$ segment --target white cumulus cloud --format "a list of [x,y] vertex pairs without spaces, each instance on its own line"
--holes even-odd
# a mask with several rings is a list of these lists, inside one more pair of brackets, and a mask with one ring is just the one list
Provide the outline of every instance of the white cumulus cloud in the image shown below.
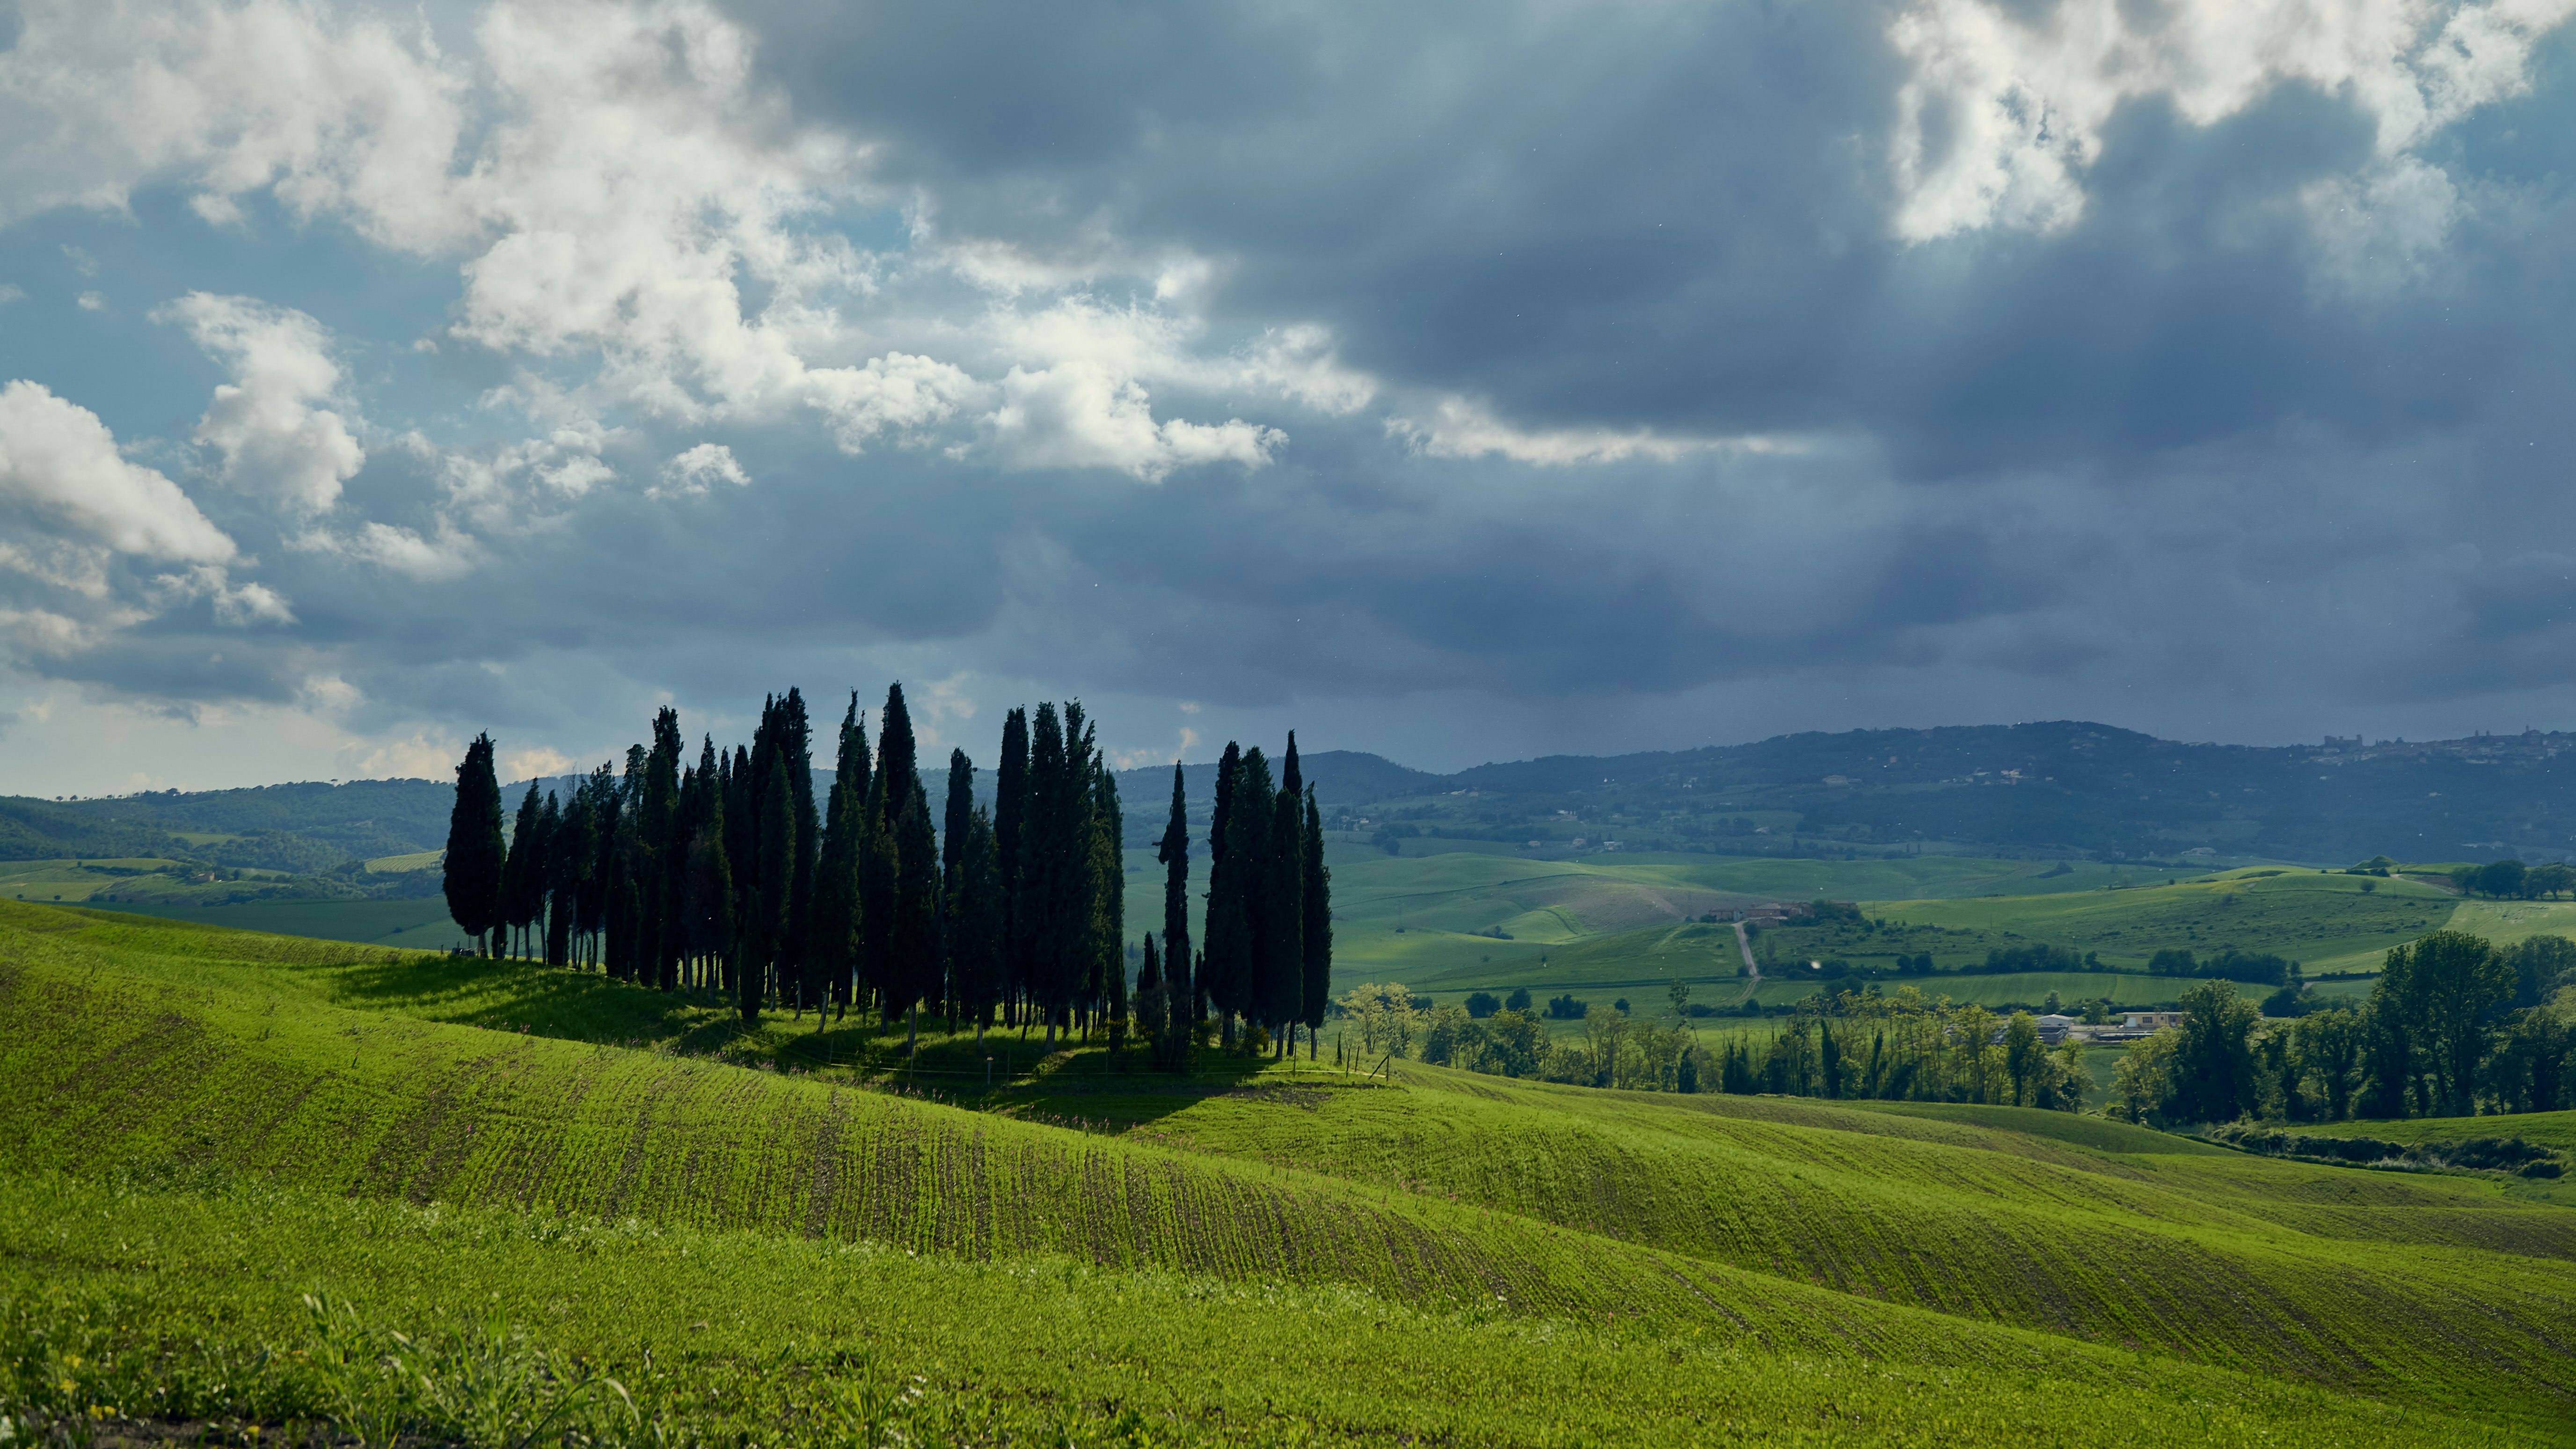
[[367,455],[338,411],[316,405],[335,396],[342,372],[330,356],[328,332],[310,315],[247,297],[189,293],[155,313],[156,318],[181,323],[200,347],[232,368],[235,382],[219,385],[193,436],[222,454],[222,476],[235,487],[270,498],[301,514],[324,513],[339,500],[342,483],[362,468]]
[[2164,96],[2188,122],[2206,127],[2241,112],[2283,85],[2301,83],[2348,98],[2372,118],[2378,158],[2391,162],[2472,110],[2529,88],[2528,58],[2540,38],[2576,13],[2576,0],[2498,0],[2485,4],[2447,5],[2418,0],[2180,0],[2150,7],[2109,0],[2063,0],[2044,8],[1975,0],[1921,0],[1898,15],[1888,34],[1910,72],[1899,93],[1891,152],[1900,194],[1894,228],[1907,241],[1925,241],[1990,227],[2049,232],[2073,223],[2085,207],[2082,175],[2100,154],[2103,127],[2119,104],[2134,98]]
[[56,533],[138,557],[168,562],[221,564],[235,557],[234,541],[214,526],[176,484],[159,472],[124,460],[108,428],[95,414],[31,381],[15,380],[0,388],[0,502]]
[[713,482],[723,482],[738,487],[748,486],[751,480],[725,444],[699,443],[668,460],[663,469],[664,491],[686,494],[705,494]]

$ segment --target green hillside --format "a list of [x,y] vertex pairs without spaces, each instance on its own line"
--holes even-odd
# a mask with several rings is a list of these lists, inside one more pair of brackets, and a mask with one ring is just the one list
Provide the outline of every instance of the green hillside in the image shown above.
[[[1395,1066],[1392,1080],[1280,1064],[1176,1081],[1099,1051],[941,1038],[945,1070],[1008,1048],[998,1083],[930,1077],[938,1102],[887,1087],[887,1039],[851,1023],[727,1024],[718,1010],[588,976],[0,901],[0,1395],[49,1411],[162,1406],[160,1417],[383,1412],[442,1426],[466,1411],[420,1385],[473,1380],[537,1405],[612,1374],[637,1411],[604,1389],[561,1411],[598,1439],[714,1439],[759,1424],[779,1442],[1028,1438],[1157,1443],[1387,1440],[1520,1444],[1747,1435],[1789,1442],[2296,1443],[2569,1442],[2576,1215],[2513,1201],[2489,1181],[2350,1171],[2241,1156],[2136,1128],[2015,1109],[1877,1109],[1779,1099],[1633,1096]],[[407,1353],[446,1367],[394,1383],[365,1365]],[[355,1306],[316,1321],[298,1296],[319,1289]]]

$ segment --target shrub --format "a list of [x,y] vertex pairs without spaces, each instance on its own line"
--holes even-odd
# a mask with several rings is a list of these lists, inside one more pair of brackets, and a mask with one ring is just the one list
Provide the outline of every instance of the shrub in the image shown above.
[[1478,991],[1470,994],[1465,1001],[1465,1008],[1470,1017],[1479,1020],[1491,1017],[1503,1008],[1503,1001],[1489,992]]
[[1576,1020],[1584,1018],[1588,1013],[1588,1004],[1570,993],[1549,999],[1546,1005],[1546,1012],[1549,1017],[1562,1020]]

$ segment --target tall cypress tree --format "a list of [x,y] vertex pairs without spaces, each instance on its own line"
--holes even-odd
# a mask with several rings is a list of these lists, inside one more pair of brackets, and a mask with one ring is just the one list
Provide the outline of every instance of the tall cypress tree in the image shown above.
[[553,835],[548,874],[549,901],[547,951],[548,963],[559,966],[572,964],[574,946],[580,926],[584,880],[596,852],[593,814],[588,779],[584,779],[569,793],[558,827]]
[[916,1049],[918,1004],[941,989],[944,957],[941,949],[938,854],[927,805],[916,775],[906,806],[892,825],[896,872],[896,916],[890,942],[892,964],[888,1011],[901,1010],[907,1025],[906,1053]]
[[1196,1018],[1197,1010],[1190,968],[1192,946],[1188,915],[1188,893],[1190,844],[1187,828],[1185,781],[1182,766],[1175,762],[1170,810],[1166,828],[1158,844],[1158,859],[1166,868],[1162,943],[1171,1027],[1185,1031]]
[[973,806],[973,764],[960,748],[952,748],[940,840],[943,949],[946,953],[943,991],[951,1018],[962,1012],[957,938],[948,928],[954,915],[952,903],[963,889],[962,872],[968,822]]
[[883,805],[883,817],[890,826],[902,812],[913,796],[922,793],[915,740],[900,682],[890,686],[880,726],[878,765],[880,773],[890,777]]
[[1107,1017],[1113,1047],[1123,1040],[1128,1009],[1124,924],[1123,815],[1113,768],[1093,753],[1093,786],[1091,802],[1090,938],[1098,985],[1095,996]]
[[1051,1044],[1069,996],[1066,979],[1073,923],[1058,910],[1064,894],[1062,878],[1070,867],[1070,823],[1064,819],[1065,735],[1053,703],[1041,702],[1031,730],[1026,811],[1021,834],[1020,895],[1013,924],[1025,955],[1021,964],[1030,1001],[1047,1028],[1047,1039]]
[[1303,1006],[1311,1060],[1315,1058],[1317,1038],[1329,1001],[1332,946],[1329,869],[1324,862],[1324,846],[1319,808],[1312,784],[1306,790],[1303,861],[1305,878],[1302,900],[1304,918],[1300,944],[1303,957]]
[[534,917],[538,903],[537,883],[545,847],[541,832],[542,805],[536,783],[532,779],[513,820],[512,834],[502,870],[500,924],[505,929],[505,951],[512,955],[524,954],[522,934]]
[[1230,740],[1218,764],[1209,846],[1210,869],[1196,987],[1197,995],[1217,1010],[1223,1044],[1233,1043],[1233,1014],[1238,1005],[1249,951],[1244,913],[1245,905],[1235,871],[1235,801],[1244,753]]
[[740,1007],[745,1022],[756,1022],[788,923],[794,875],[793,797],[783,757],[773,752],[760,793],[758,811],[757,876],[752,893],[754,909],[740,931],[747,957],[739,971]]
[[[1305,1018],[1302,934],[1305,914],[1302,896],[1305,882],[1302,794],[1283,787],[1274,798],[1262,895],[1262,942],[1258,973],[1262,984],[1263,1014],[1277,1039],[1277,1049],[1282,1056],[1290,1049],[1294,1029]],[[1292,780],[1296,775],[1292,744],[1283,775]]]
[[1002,886],[994,828],[987,812],[977,805],[969,813],[955,887],[948,893],[948,932],[961,1008],[975,1019],[978,1041],[992,1025],[1001,969],[1002,933]]
[[[1265,757],[1257,746],[1241,753],[1227,803],[1226,850],[1220,867],[1221,887],[1210,903],[1208,993],[1223,1012],[1242,1015],[1247,1021],[1259,1019],[1273,995],[1264,975],[1277,961],[1269,903],[1275,792]],[[1222,922],[1216,917],[1219,904],[1225,906]]]
[[806,961],[810,977],[808,993],[818,1009],[817,1030],[821,1029],[821,1013],[827,1001],[845,1006],[857,962],[860,900],[859,853],[868,784],[867,752],[853,691],[837,739],[834,783],[827,798],[825,827],[815,869]]
[[606,945],[617,838],[621,829],[622,799],[611,764],[604,762],[594,770],[584,786],[590,802],[592,860],[580,888],[578,926],[588,943],[589,963],[593,968],[606,969]]
[[[689,847],[688,892],[686,904],[689,952],[703,962],[729,963],[735,951],[735,888],[731,874],[731,860],[727,847],[725,758],[713,751],[710,736],[701,765],[703,806],[698,812]],[[733,986],[735,974],[728,964],[712,980],[719,988]]]
[[556,792],[548,790],[537,824],[537,833],[542,845],[530,869],[531,915],[538,929],[538,939],[531,943],[531,953],[550,965],[562,965],[562,924],[552,907],[556,898],[554,884],[563,850],[561,838],[565,833],[565,820]]
[[801,1012],[806,978],[803,961],[809,930],[819,833],[813,797],[811,724],[799,689],[793,686],[778,700],[775,730],[776,746],[788,785],[791,851],[789,862],[788,906],[779,955],[778,984],[783,999],[792,992]]
[[1029,734],[1027,710],[1015,707],[1006,715],[996,772],[996,797],[993,818],[1000,895],[1001,947],[1001,979],[995,984],[1003,999],[1011,1004],[1011,1018],[1024,1025],[1029,992],[1027,927],[1024,922],[1023,841],[1028,799]]
[[666,706],[657,711],[652,730],[653,742],[646,763],[638,833],[639,857],[637,881],[644,914],[638,929],[644,954],[638,962],[639,978],[665,991],[675,989],[685,845],[679,838],[679,788],[683,747],[676,710]]
[[444,862],[443,885],[449,912],[460,928],[483,943],[487,955],[493,954],[489,935],[499,923],[502,899],[502,876],[506,861],[501,803],[494,761],[494,745],[488,734],[479,734],[456,769],[457,783]]

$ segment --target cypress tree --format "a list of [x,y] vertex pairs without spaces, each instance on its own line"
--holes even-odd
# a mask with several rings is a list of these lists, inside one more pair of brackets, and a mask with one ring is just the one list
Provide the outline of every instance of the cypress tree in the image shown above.
[[1068,701],[1063,710],[1064,758],[1053,783],[1057,795],[1049,825],[1049,840],[1059,863],[1051,882],[1050,917],[1059,925],[1050,960],[1057,984],[1057,1000],[1067,1028],[1087,1024],[1103,997],[1097,924],[1096,826],[1094,774],[1097,756],[1081,704]]
[[756,875],[757,805],[747,749],[738,744],[720,771],[720,787],[724,793],[722,841],[733,893],[729,918],[733,925],[724,956],[722,989],[729,996],[739,997],[739,978],[745,957],[740,943],[741,924],[749,916],[748,891]]
[[600,969],[605,968],[605,942],[610,908],[609,893],[614,880],[614,857],[622,813],[620,794],[611,765],[604,762],[593,771],[583,788],[588,797],[592,856],[580,886],[577,926],[588,944],[589,966]]
[[950,761],[941,839],[941,875],[944,882],[954,879],[962,861],[965,827],[973,805],[973,783],[975,768],[961,748],[953,748]]
[[568,795],[558,827],[552,837],[548,876],[549,901],[547,955],[550,964],[563,966],[572,964],[574,943],[580,928],[583,890],[586,876],[596,851],[589,781],[585,779]]
[[747,1023],[757,1023],[770,972],[778,960],[779,947],[787,929],[794,874],[793,796],[784,759],[773,753],[761,791],[758,809],[757,876],[752,892],[753,910],[740,931],[747,958],[738,970],[741,1014]]
[[941,990],[944,958],[941,946],[938,854],[926,801],[916,776],[905,807],[892,826],[896,873],[896,916],[890,942],[893,986],[888,999],[889,1015],[899,1006],[907,1024],[906,1053],[916,1050],[918,1003]]
[[958,942],[949,928],[953,902],[962,889],[961,876],[968,820],[972,810],[974,766],[961,749],[952,748],[939,846],[941,859],[942,941],[946,958],[943,968],[943,993],[951,1023],[962,1012],[959,969],[955,956]]
[[1028,991],[1026,930],[1022,922],[1023,837],[1028,795],[1029,741],[1027,711],[1015,707],[1006,716],[997,767],[993,824],[1000,894],[999,909],[1002,931],[1001,976],[996,985],[1004,1000],[1011,1003],[1011,1017],[1023,1023]]
[[807,977],[803,962],[809,931],[819,834],[813,796],[811,726],[800,689],[792,686],[777,702],[774,732],[776,749],[788,785],[791,852],[787,865],[789,875],[787,914],[781,939],[777,977],[782,1000],[794,992],[796,1009],[802,1011]]
[[1170,1026],[1185,1031],[1198,1015],[1190,971],[1191,936],[1188,919],[1189,841],[1187,830],[1185,782],[1182,766],[1175,761],[1170,811],[1166,829],[1158,843],[1158,859],[1166,868],[1162,941],[1170,987],[1167,993]]
[[808,993],[818,1008],[817,1030],[821,1030],[821,1013],[827,1001],[845,1006],[857,962],[860,901],[859,852],[868,781],[867,754],[853,691],[838,735],[834,783],[827,798],[825,825],[815,870],[806,961],[809,976]]
[[501,925],[506,929],[505,950],[514,957],[526,954],[524,936],[539,907],[539,887],[546,844],[542,834],[542,806],[537,785],[532,779],[513,820],[512,837],[503,864]]
[[[1266,759],[1257,746],[1241,753],[1227,806],[1226,852],[1222,862],[1220,896],[1210,901],[1208,993],[1222,1011],[1254,1021],[1273,998],[1264,974],[1278,962],[1275,931],[1269,908],[1275,796]],[[1220,899],[1226,908],[1222,926],[1215,918]]]
[[483,943],[487,955],[493,954],[489,934],[499,924],[505,854],[502,810],[494,764],[494,745],[488,734],[479,734],[457,768],[457,789],[444,858],[443,887],[450,914],[460,928]]
[[1209,847],[1211,865],[1196,987],[1197,995],[1217,1010],[1224,1045],[1233,1043],[1233,1014],[1240,1002],[1241,985],[1249,952],[1242,894],[1237,880],[1235,806],[1244,753],[1230,740],[1218,765]]
[[1311,1061],[1316,1055],[1316,1040],[1328,1006],[1332,957],[1332,935],[1330,905],[1330,872],[1325,863],[1320,813],[1313,785],[1306,789],[1303,862],[1305,879],[1301,897],[1304,915],[1300,942],[1303,960],[1303,1005]]
[[890,686],[882,718],[877,756],[880,774],[890,778],[883,806],[883,818],[891,826],[914,795],[922,793],[914,735],[900,682]]
[[555,791],[548,791],[537,822],[537,833],[542,845],[530,868],[531,915],[537,929],[537,939],[531,942],[530,953],[550,965],[561,965],[561,949],[558,943],[559,925],[556,912],[551,909],[555,896],[554,883],[562,850],[561,838],[564,833],[564,816]]
[[1107,1016],[1112,1049],[1123,1043],[1128,1011],[1124,924],[1123,816],[1114,770],[1094,753],[1091,817],[1090,911],[1092,955],[1099,984],[1095,994]]
[[1030,1000],[1047,1027],[1047,1041],[1052,1044],[1068,994],[1065,981],[1073,923],[1059,911],[1070,863],[1071,825],[1066,819],[1062,777],[1066,772],[1065,734],[1053,703],[1042,701],[1033,723],[1028,773],[1028,795],[1021,842],[1021,895],[1014,925],[1026,954],[1022,963]]
[[610,847],[605,913],[606,963],[609,973],[618,979],[636,980],[646,955],[641,943],[644,932],[645,910],[638,876],[642,868],[640,838],[647,755],[642,745],[634,745],[627,752],[624,771],[617,783],[617,828]]
[[978,805],[969,810],[955,885],[947,894],[949,943],[961,1010],[975,1018],[978,1042],[992,1024],[1001,968],[1003,899],[995,833],[990,816]]
[[714,750],[711,735],[703,738],[700,762],[690,774],[685,794],[688,825],[682,908],[684,954],[692,964],[691,987],[703,987],[712,980],[728,985],[730,980],[711,971],[709,967],[729,954],[732,946],[734,889],[726,844],[724,756]]
[[646,762],[643,798],[639,817],[637,886],[643,910],[637,933],[644,953],[636,963],[640,978],[665,991],[675,989],[685,845],[679,838],[679,786],[683,746],[676,711],[666,705],[657,711],[652,727],[653,743]]
[[[1264,930],[1259,974],[1263,990],[1263,1014],[1277,1038],[1277,1049],[1283,1056],[1290,1049],[1295,1028],[1304,1018],[1303,894],[1305,879],[1302,794],[1283,787],[1274,799],[1262,896],[1261,919]],[[1284,773],[1289,780],[1296,779],[1293,745]]]

